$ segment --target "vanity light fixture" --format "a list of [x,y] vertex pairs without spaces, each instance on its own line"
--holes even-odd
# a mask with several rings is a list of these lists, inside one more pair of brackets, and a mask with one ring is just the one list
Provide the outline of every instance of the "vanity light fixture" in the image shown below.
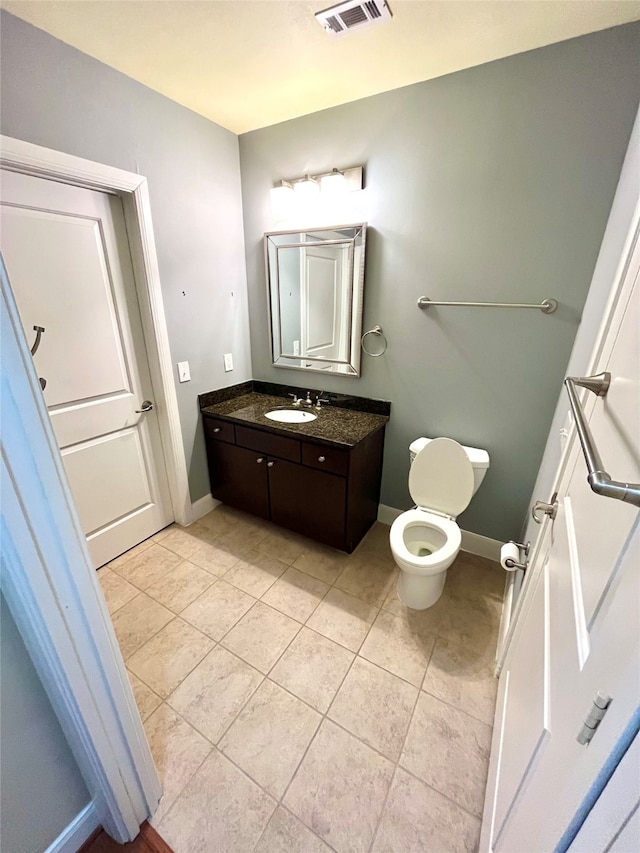
[[317,196],[320,190],[320,185],[317,178],[307,175],[304,179],[298,180],[293,183],[294,192],[306,200],[309,200]]
[[290,182],[283,180],[280,184],[270,189],[271,208],[274,213],[284,215],[290,210],[294,197],[293,185]]
[[291,211],[296,199],[308,201],[318,198],[320,194],[324,196],[333,198],[347,192],[363,190],[363,166],[346,169],[339,169],[335,168],[328,172],[287,180],[283,180],[276,186],[270,189],[272,211],[277,214],[285,214]]

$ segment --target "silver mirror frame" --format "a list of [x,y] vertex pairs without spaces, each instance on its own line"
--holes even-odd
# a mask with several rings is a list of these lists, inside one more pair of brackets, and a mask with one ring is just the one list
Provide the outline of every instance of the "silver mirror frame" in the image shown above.
[[[264,251],[267,297],[267,306],[272,363],[274,367],[326,374],[350,378],[360,377],[361,353],[360,343],[362,332],[365,257],[367,222],[351,224],[268,232],[264,233]],[[279,248],[297,248],[312,245],[344,245],[349,247],[349,297],[348,313],[350,334],[347,359],[330,359],[313,356],[296,356],[282,353],[282,331],[280,317],[279,276],[277,254]],[[340,239],[314,242],[313,235],[328,231],[342,231],[352,229],[353,235]],[[302,242],[301,235],[310,235],[311,239]]]

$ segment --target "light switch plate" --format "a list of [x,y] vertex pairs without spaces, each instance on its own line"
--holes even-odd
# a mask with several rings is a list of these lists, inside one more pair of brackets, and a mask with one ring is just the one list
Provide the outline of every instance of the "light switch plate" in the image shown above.
[[188,361],[186,361],[177,363],[179,382],[181,383],[190,381],[190,370]]
[[233,370],[233,357],[231,353],[228,353],[223,355],[224,363],[224,368],[225,372],[229,372]]

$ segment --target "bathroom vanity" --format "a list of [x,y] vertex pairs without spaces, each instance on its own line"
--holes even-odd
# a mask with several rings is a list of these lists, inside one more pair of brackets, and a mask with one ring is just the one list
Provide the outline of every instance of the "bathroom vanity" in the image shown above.
[[[249,383],[200,396],[212,497],[224,503],[272,521],[276,524],[343,551],[351,553],[376,519],[379,499],[384,435],[390,404],[351,397],[346,399],[350,408],[325,404],[319,409],[302,405],[300,409],[318,415],[313,421],[305,423],[279,423],[266,418],[266,414],[274,410],[296,409],[286,395],[290,388],[268,385],[269,394],[254,389],[268,383]],[[235,391],[235,396],[219,399]]]

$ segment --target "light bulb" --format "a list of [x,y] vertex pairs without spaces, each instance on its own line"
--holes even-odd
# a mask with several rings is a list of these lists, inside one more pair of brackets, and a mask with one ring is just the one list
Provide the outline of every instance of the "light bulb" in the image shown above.
[[336,169],[333,169],[332,173],[324,176],[320,179],[321,189],[323,193],[334,195],[341,194],[347,191],[347,180],[343,173]]
[[287,215],[291,210],[295,198],[293,188],[289,183],[282,181],[280,185],[270,189],[270,195],[272,212],[277,215]]
[[315,197],[318,195],[320,188],[319,183],[308,175],[304,180],[296,181],[293,186],[294,192],[304,199],[310,199]]

